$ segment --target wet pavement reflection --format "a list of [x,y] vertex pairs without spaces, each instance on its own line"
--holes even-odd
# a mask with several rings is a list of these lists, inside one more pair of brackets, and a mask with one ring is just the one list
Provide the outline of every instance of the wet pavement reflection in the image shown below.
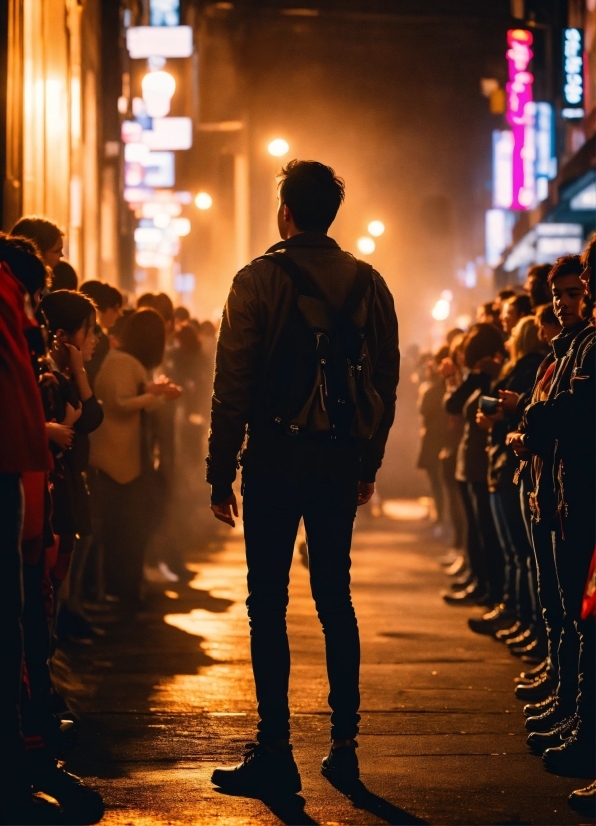
[[293,562],[288,625],[292,652],[291,705],[294,747],[303,782],[303,793],[283,801],[228,797],[215,790],[208,781],[215,765],[239,760],[245,743],[253,739],[256,721],[245,602],[246,582],[241,528],[216,534],[188,554],[189,584],[170,584],[167,591],[150,593],[146,611],[127,625],[106,623],[107,634],[89,647],[71,647],[58,653],[57,678],[82,721],[81,745],[72,755],[71,766],[100,790],[108,807],[103,823],[118,825],[241,824],[480,823],[578,823],[581,819],[566,807],[566,797],[577,781],[545,775],[538,759],[527,755],[521,711],[512,691],[517,662],[490,639],[473,636],[465,624],[471,609],[446,607],[438,595],[445,582],[436,561],[446,547],[432,538],[432,529],[420,502],[386,504],[378,519],[364,512],[357,518],[353,558],[353,592],[362,638],[362,718],[359,755],[363,782],[359,794],[348,796],[320,777],[320,759],[328,748],[327,688],[322,637],[309,591],[308,572],[298,548]]

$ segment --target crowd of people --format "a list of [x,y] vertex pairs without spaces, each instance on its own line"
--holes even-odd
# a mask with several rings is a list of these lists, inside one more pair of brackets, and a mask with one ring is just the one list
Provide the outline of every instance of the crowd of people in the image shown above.
[[[180,497],[200,498],[209,416],[217,330],[210,321],[199,322],[163,293],[144,293],[135,302],[115,287],[97,280],[79,284],[76,272],[62,257],[63,232],[46,218],[26,217],[0,238],[0,388],[3,426],[0,430],[0,532],[4,566],[0,655],[3,664],[1,725],[3,764],[0,823],[96,822],[104,815],[101,797],[66,769],[65,757],[76,740],[77,719],[53,683],[51,664],[57,645],[65,641],[91,644],[103,629],[94,622],[94,608],[129,619],[142,608],[146,581],[172,582],[189,576],[183,562],[182,537],[189,526],[181,516]],[[419,465],[428,475],[439,525],[451,524],[453,552],[443,561],[451,583],[443,598],[448,604],[483,606],[484,614],[468,619],[472,632],[493,636],[528,666],[516,679],[515,695],[524,702],[529,745],[551,772],[594,777],[595,684],[594,477],[595,332],[593,318],[596,235],[582,255],[565,255],[553,264],[530,267],[523,292],[508,288],[478,309],[477,321],[466,330],[453,329],[437,352],[421,357],[420,412],[424,426]],[[231,482],[216,479],[211,445],[212,504],[222,520],[233,524]],[[595,783],[571,796],[576,807],[594,806]],[[368,501],[374,487],[368,478],[359,494],[358,503]],[[236,444],[229,459],[235,468]],[[224,327],[224,344],[232,334]]]
[[[423,426],[418,466],[427,473],[435,506],[438,534],[449,524],[453,550],[442,559],[451,584],[442,596],[449,605],[482,605],[485,613],[467,620],[473,632],[492,636],[527,665],[515,681],[515,696],[523,702],[528,746],[553,773],[593,778],[595,770],[595,619],[596,615],[595,548],[595,377],[596,335],[593,316],[596,245],[595,235],[581,255],[565,255],[554,263],[531,266],[523,290],[506,289],[478,308],[477,321],[466,330],[452,329],[437,352],[420,356],[419,410]],[[577,808],[594,813],[595,784],[573,793],[570,802]]]
[[5,576],[2,604],[2,742],[3,766],[0,823],[95,823],[104,815],[101,797],[65,768],[65,757],[76,741],[77,719],[53,683],[51,663],[57,646],[66,641],[88,645],[105,632],[96,618],[107,611],[126,620],[141,610],[147,581],[171,582],[190,577],[183,563],[180,542],[183,529],[175,496],[182,487],[189,496],[200,497],[201,457],[205,455],[216,333],[211,321],[197,322],[184,307],[175,308],[167,294],[145,293],[132,306],[128,296],[107,283],[92,280],[79,285],[76,271],[62,258],[63,234],[53,222],[33,216],[21,219],[9,234],[0,233],[0,394],[2,398],[2,426],[0,438],[0,538]]

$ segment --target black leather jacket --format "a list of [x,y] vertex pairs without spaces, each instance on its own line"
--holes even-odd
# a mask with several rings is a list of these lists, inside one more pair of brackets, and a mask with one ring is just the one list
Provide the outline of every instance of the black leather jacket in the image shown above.
[[[230,495],[248,428],[248,453],[254,453],[257,442],[261,451],[278,456],[290,436],[273,445],[278,434],[264,432],[256,421],[259,394],[263,392],[267,364],[296,296],[296,290],[290,278],[274,261],[257,259],[238,273],[234,279],[224,311],[218,340],[207,464],[207,480],[212,486],[212,502],[219,503]],[[385,406],[383,418],[374,437],[361,446],[358,453],[360,480],[373,481],[382,461],[387,437],[394,418],[396,393],[399,375],[398,325],[391,293],[381,276],[373,271],[374,300],[367,337],[373,369],[373,383]],[[305,269],[325,294],[331,306],[341,307],[351,288],[356,274],[356,258],[340,249],[335,241],[323,233],[305,232],[274,245],[268,252],[283,250]]]
[[553,338],[552,344],[556,360],[555,369],[547,400],[535,402],[528,407],[524,415],[524,444],[530,451],[545,461],[537,483],[535,497],[537,508],[535,515],[539,518],[551,518],[558,513],[562,519],[569,517],[593,519],[595,480],[596,352],[596,331],[591,318]]

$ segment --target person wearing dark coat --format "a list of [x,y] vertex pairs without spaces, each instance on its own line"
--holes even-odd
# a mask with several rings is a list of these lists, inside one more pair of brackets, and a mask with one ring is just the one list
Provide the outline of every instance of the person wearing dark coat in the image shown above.
[[523,432],[515,434],[511,441],[518,454],[534,456],[536,487],[532,494],[533,519],[548,524],[551,531],[556,572],[563,613],[561,637],[558,650],[559,680],[552,704],[545,713],[526,722],[530,731],[545,734],[541,740],[545,765],[553,772],[580,776],[593,775],[596,768],[594,733],[596,710],[595,662],[596,630],[594,617],[582,618],[581,611],[584,589],[595,545],[594,504],[596,493],[595,455],[596,451],[594,422],[596,411],[596,332],[591,316],[586,318],[589,290],[580,256],[568,255],[558,260],[549,276],[555,312],[564,329],[552,342],[555,358],[547,399],[533,402],[525,411]]

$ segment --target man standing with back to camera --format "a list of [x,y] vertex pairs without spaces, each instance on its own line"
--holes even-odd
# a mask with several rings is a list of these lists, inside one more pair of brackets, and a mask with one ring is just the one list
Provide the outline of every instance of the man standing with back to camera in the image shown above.
[[278,229],[283,240],[236,274],[225,308],[217,349],[207,476],[212,488],[211,507],[215,517],[232,526],[239,510],[232,490],[240,452],[243,471],[243,513],[248,575],[248,611],[251,633],[251,652],[259,715],[257,743],[250,745],[240,765],[216,769],[211,780],[224,790],[241,794],[301,791],[301,782],[290,744],[288,693],[290,658],[286,626],[289,574],[300,518],[305,519],[311,588],[325,637],[331,720],[331,750],[322,762],[322,773],[337,784],[355,784],[359,776],[356,752],[359,717],[359,632],[350,594],[350,550],[356,507],[369,502],[394,416],[399,369],[398,328],[392,297],[380,274],[342,249],[326,234],[344,198],[344,185],[331,168],[317,162],[293,160],[282,170],[279,188]]

